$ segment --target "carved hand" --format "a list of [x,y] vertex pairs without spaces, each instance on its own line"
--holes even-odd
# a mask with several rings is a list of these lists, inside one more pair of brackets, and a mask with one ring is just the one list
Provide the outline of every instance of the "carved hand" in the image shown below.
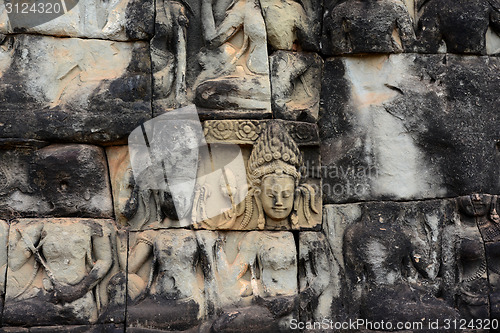
[[49,295],[50,302],[55,303],[67,303],[72,302],[84,296],[88,291],[86,287],[85,283],[81,282],[75,285],[71,285],[55,282],[53,287],[54,287],[53,291]]

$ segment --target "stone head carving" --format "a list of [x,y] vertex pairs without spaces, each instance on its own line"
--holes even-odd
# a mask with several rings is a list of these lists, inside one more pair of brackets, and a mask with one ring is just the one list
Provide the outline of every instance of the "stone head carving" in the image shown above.
[[306,218],[310,218],[310,209],[315,212],[314,197],[314,190],[311,186],[301,184],[301,172],[304,167],[302,154],[297,145],[287,132],[277,123],[271,122],[256,143],[250,157],[248,164],[248,178],[250,186],[249,194],[246,199],[246,211],[242,224],[244,228],[249,222],[252,214],[253,200],[257,208],[258,224],[259,229],[269,228],[276,229],[288,226],[290,216],[293,227],[298,227],[297,211],[299,207],[299,199],[302,193],[305,197],[304,210]]
[[495,196],[484,194],[475,194],[468,196],[463,196],[457,199],[461,210],[464,214],[471,217],[475,217],[484,216],[489,214],[492,219],[498,218],[497,207],[497,196]]

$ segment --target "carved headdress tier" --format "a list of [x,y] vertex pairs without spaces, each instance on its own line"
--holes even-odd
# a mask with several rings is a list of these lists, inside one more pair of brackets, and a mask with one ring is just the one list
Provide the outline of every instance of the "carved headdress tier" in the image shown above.
[[301,176],[300,172],[304,167],[302,154],[295,142],[279,123],[271,122],[257,141],[252,152],[248,163],[249,179],[252,185],[256,186],[260,185],[262,178],[266,175],[274,173],[283,173],[292,176],[295,180],[296,187],[300,180]]

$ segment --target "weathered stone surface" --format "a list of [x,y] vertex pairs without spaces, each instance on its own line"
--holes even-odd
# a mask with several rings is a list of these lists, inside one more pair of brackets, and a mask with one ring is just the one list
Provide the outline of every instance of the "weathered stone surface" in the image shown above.
[[39,213],[45,213],[48,209],[42,205],[42,202],[30,185],[30,167],[36,150],[48,144],[40,141],[14,140],[2,140],[0,144],[0,210],[1,216],[8,218],[20,215],[23,216],[32,216]]
[[127,314],[130,327],[149,329],[183,330],[200,325],[202,319],[208,321],[200,326],[203,332],[210,327],[217,331],[239,331],[248,326],[257,328],[278,327],[280,320],[286,321],[295,306],[295,297],[297,293],[297,269],[295,243],[292,233],[282,232],[251,232],[247,233],[233,232],[195,231],[180,229],[150,230],[131,233],[130,243],[131,247],[128,265],[129,281],[128,285],[129,299]]
[[299,51],[297,50],[317,51],[319,47],[321,24],[321,12],[322,0],[308,0],[300,2],[289,1],[265,0],[260,2],[267,33],[267,41],[272,50],[280,50]]
[[[70,1],[66,2],[51,2],[49,6],[39,6],[35,8],[29,7],[22,13],[23,7],[17,12],[15,7],[6,6],[9,2],[2,0],[0,4],[0,33],[4,34],[17,33],[33,33],[46,35],[104,39],[122,41],[142,39],[149,39],[153,32],[153,25],[154,7],[153,0],[121,0],[110,2],[97,2],[89,0]],[[32,11],[36,9],[36,14]]]
[[484,54],[491,54],[498,53],[496,38],[495,34],[500,34],[500,8],[497,2],[485,0],[462,1],[444,0],[434,0],[432,1],[420,1],[419,9],[422,13],[418,25],[418,29],[419,45],[417,51],[425,53],[439,53]]
[[326,63],[322,95],[324,105],[320,112],[320,134],[322,138],[323,190],[327,202],[342,202],[355,200],[408,199],[448,197],[477,192],[499,193],[500,189],[500,178],[498,140],[500,136],[499,115],[495,110],[500,92],[499,60],[495,58],[477,57],[402,55],[333,59]]
[[[179,229],[172,230],[148,230],[136,233],[131,233],[130,243],[130,253],[128,261],[128,295],[127,322],[130,327],[148,327],[175,330],[184,330],[199,324],[199,319],[205,316],[205,306],[203,294],[203,278],[197,268],[200,258],[197,238],[194,231]],[[158,275],[152,275],[155,271]]]
[[274,116],[279,119],[316,122],[318,117],[321,85],[321,77],[323,66],[323,62],[320,56],[316,54],[304,53],[296,53],[279,51],[270,56],[271,74],[272,106]]
[[110,179],[113,201],[113,205],[115,217],[115,221],[120,225],[126,226],[128,218],[126,211],[126,206],[132,194],[134,185],[133,172],[130,163],[129,150],[128,146],[114,146],[106,148],[106,153],[109,170]]
[[[9,232],[9,224],[4,220],[0,220],[0,310],[3,314],[4,301],[5,297],[5,279],[7,267],[7,252]],[[0,314],[0,323],[2,318]]]
[[125,331],[123,325],[117,325],[111,324],[109,325],[97,325],[89,326],[91,325],[81,326],[59,326],[31,327],[29,330],[30,333],[91,333],[120,333]]
[[348,0],[346,1],[331,1],[327,4],[323,21],[323,53],[330,55],[334,54],[389,53],[412,52],[414,47],[415,37],[410,14],[405,6],[400,1],[382,0]]
[[6,141],[0,150],[0,173],[3,185],[0,194],[1,201],[0,210],[3,216],[7,217],[30,216],[72,216],[95,217],[111,217],[113,213],[107,167],[103,149],[95,146],[74,144],[66,145],[59,144],[51,145],[38,141]]
[[[322,240],[322,234],[302,233],[300,243],[301,273],[301,294],[308,295],[305,291],[318,296],[309,304],[317,306],[300,313],[316,320],[329,316],[342,315],[346,309],[349,318],[360,318],[372,321],[423,321],[424,327],[437,318],[459,318],[468,320],[498,318],[498,220],[498,196],[483,194],[475,194],[458,198],[415,202],[376,202],[325,206],[324,231],[328,241],[327,247]],[[345,309],[339,308],[327,311],[336,304],[343,304]],[[325,260],[329,255],[333,260]],[[321,291],[328,291],[330,287],[330,294]]]
[[[315,321],[320,322],[325,319],[328,320],[341,321],[345,319],[346,311],[342,302],[346,296],[342,294],[345,290],[345,280],[340,263],[334,253],[332,245],[322,232],[301,232],[299,238],[299,271],[300,293],[300,320],[305,322],[310,321]],[[325,209],[325,220],[328,221],[330,209]],[[328,233],[330,224],[325,228]]]
[[28,328],[18,327],[2,327],[1,329],[0,327],[0,332],[5,333],[29,333],[29,329]]
[[43,201],[42,205],[48,208],[39,215],[68,216],[112,217],[113,212],[107,164],[104,149],[95,146],[75,144],[68,145],[54,144],[36,151],[30,167],[30,174],[31,186]]
[[447,278],[458,281],[460,286],[455,299],[462,315],[467,319],[486,318],[499,318],[498,290],[499,286],[498,261],[498,246],[500,231],[498,224],[500,220],[498,216],[498,197],[485,194],[475,194],[458,198],[458,202],[460,210],[461,224],[456,230],[450,230],[450,238],[453,233],[460,232],[460,239],[458,243],[449,243],[455,245],[456,253],[448,253],[447,260],[449,264],[454,264],[459,268],[457,273]]
[[122,140],[138,125],[151,117],[151,87],[149,49],[145,42],[125,43],[97,40],[87,40],[70,38],[62,39],[30,35],[18,35],[4,39],[0,48],[0,99],[2,103],[0,110],[0,137],[57,140],[67,140],[75,142],[107,143]]
[[[272,230],[305,229],[318,229],[321,222],[321,180],[308,169],[320,164],[317,128],[315,124],[298,122],[243,120],[205,121],[202,129],[198,120],[169,118],[173,113],[169,112],[144,124],[145,133],[140,127],[131,134],[128,146],[107,148],[116,217],[122,225],[129,225],[132,230],[185,227],[193,225],[197,228],[241,230],[267,229]],[[274,194],[264,205],[260,182],[264,177],[266,182],[281,181],[262,185],[274,187],[282,196],[279,209],[287,213],[278,222],[271,223],[270,213]],[[249,189],[247,175],[258,181]],[[186,118],[188,109],[178,114]],[[250,144],[259,147],[252,150]]]
[[[114,271],[113,263],[117,263],[115,231],[112,220],[68,219],[20,219],[12,222],[9,235],[8,269],[7,274],[6,303],[4,311],[4,323],[20,326],[88,324],[97,322],[99,316],[111,302],[107,294],[109,285],[106,277]],[[48,310],[44,316],[39,315],[40,307]]]
[[[229,3],[222,1],[216,4],[208,1],[182,3],[176,2],[157,2],[157,8],[163,8],[171,16],[158,15],[156,23],[158,33],[153,40],[152,46],[155,95],[155,114],[163,113],[166,109],[194,103],[199,107],[205,109],[202,113],[209,117],[246,117],[261,118],[271,115],[271,97],[267,48],[266,29],[259,2],[255,1],[239,1],[228,7]],[[193,64],[186,67],[186,59]]]
[[154,96],[154,114],[158,115],[170,109],[194,103],[200,108],[200,115],[206,119],[251,118],[271,118],[271,92],[269,72],[268,45],[275,50],[317,50],[319,45],[320,13],[320,2],[315,0],[305,1],[299,4],[292,1],[277,3],[270,1],[239,1],[232,3],[225,1],[213,2],[209,1],[180,3],[175,1],[166,2],[158,0],[156,6],[161,9],[156,17],[156,31],[151,50],[153,64]]
[[154,97],[153,106],[155,115],[192,103],[196,104],[203,119],[230,119],[247,118],[259,119],[271,117],[271,88],[269,70],[268,50],[315,51],[319,50],[320,18],[320,1],[310,0],[299,3],[291,1],[278,2],[274,1],[239,1],[232,3],[228,1],[189,1],[185,3],[174,1],[157,1],[156,30],[151,46],[151,56],[153,65]]
[[[373,321],[422,321],[426,326],[429,321],[438,318],[459,318],[458,304],[446,293],[456,289],[457,280],[448,279],[458,268],[450,267],[449,254],[456,254],[454,246],[462,241],[462,234],[455,229],[460,226],[455,200],[429,201],[402,203],[380,202],[361,204],[333,205],[325,207],[325,231],[331,246],[334,257],[345,274],[346,282],[343,286],[346,304],[350,318],[361,318]],[[447,233],[453,229],[455,233]]]

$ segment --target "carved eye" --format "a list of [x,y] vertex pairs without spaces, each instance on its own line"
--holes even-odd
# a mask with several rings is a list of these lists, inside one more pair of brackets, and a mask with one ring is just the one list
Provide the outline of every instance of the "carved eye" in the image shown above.
[[284,192],[283,195],[284,198],[289,198],[291,195],[291,193],[289,192]]

